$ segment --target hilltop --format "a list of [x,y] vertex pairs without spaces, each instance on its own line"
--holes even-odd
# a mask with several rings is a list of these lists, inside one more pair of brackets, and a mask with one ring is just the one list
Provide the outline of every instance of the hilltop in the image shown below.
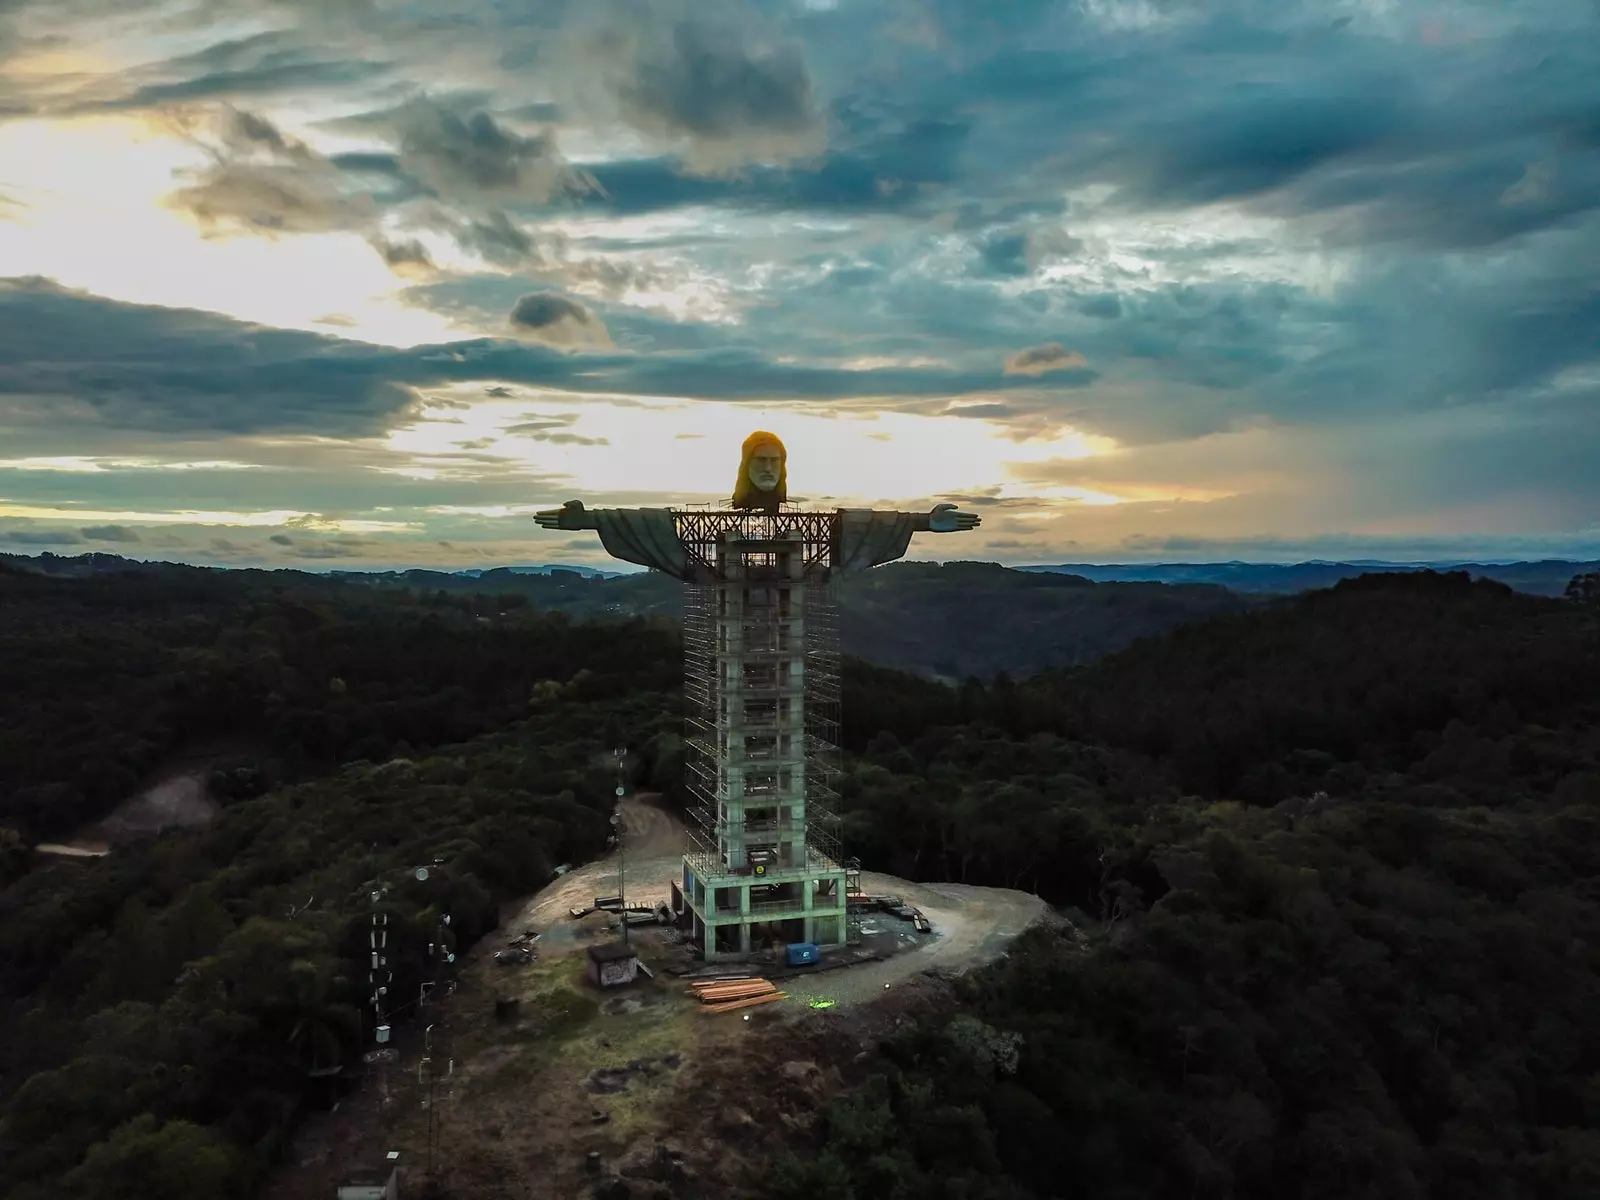
[[1437,562],[1398,563],[1374,560],[1353,562],[1312,561],[1293,564],[1237,562],[1195,564],[1177,563],[1119,564],[1066,564],[1018,567],[1027,572],[1072,574],[1096,581],[1132,581],[1212,584],[1245,594],[1283,594],[1330,587],[1344,580],[1367,574],[1463,571],[1474,579],[1489,579],[1531,594],[1559,597],[1573,575],[1600,570],[1600,562],[1559,560],[1520,561],[1509,563]]
[[[619,1131],[709,1113],[715,1137],[666,1144],[656,1160],[615,1159],[634,1195],[781,1200],[876,1194],[971,1200],[1177,1196],[1261,1200],[1588,1195],[1600,1185],[1600,1026],[1600,616],[1591,605],[1532,596],[1461,573],[1381,574],[1186,624],[1082,666],[957,688],[856,661],[846,667],[843,834],[865,868],[934,888],[958,884],[1020,889],[1057,908],[992,966],[863,1008],[845,1024],[795,1007],[721,1037],[695,1016],[702,1072],[659,1072],[611,1117]],[[28,862],[27,831],[0,835],[0,1140],[6,1200],[252,1194],[274,1179],[309,1111],[330,1104],[330,1068],[363,1098],[363,973],[373,881],[389,881],[396,990],[414,995],[443,912],[457,956],[481,965],[488,936],[562,864],[602,858],[614,801],[607,749],[632,747],[629,784],[682,803],[677,644],[669,623],[637,619],[587,623],[510,604],[486,622],[474,598],[202,571],[70,579],[6,575],[10,679],[0,731],[6,826],[115,797],[118,778],[201,732],[258,739],[249,761],[215,772],[215,820],[126,843],[101,860]],[[595,1097],[571,1080],[546,1096],[543,1063],[615,1065],[606,1015],[578,978],[529,976],[530,994],[562,999],[509,1038],[488,1034],[490,991],[462,991],[461,1046],[510,1119],[535,1108],[586,1121]],[[461,1200],[570,1194],[582,1162],[524,1161],[508,1151],[493,1161],[447,1159],[444,1180]],[[413,1164],[422,1156],[420,1108],[404,1107],[388,1126]],[[396,1038],[412,1078],[421,1032],[405,1021]],[[612,1145],[594,1124],[551,1153]]]

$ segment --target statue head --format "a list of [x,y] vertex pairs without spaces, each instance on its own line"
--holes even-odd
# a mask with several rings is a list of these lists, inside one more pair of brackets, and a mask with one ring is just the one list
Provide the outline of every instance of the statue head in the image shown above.
[[770,432],[757,431],[744,440],[739,474],[732,498],[732,506],[736,508],[776,508],[787,499],[786,450],[778,437]]

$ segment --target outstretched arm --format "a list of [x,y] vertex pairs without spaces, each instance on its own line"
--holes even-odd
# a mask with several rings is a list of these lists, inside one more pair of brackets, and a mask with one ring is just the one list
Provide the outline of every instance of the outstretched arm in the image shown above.
[[535,522],[543,528],[573,531],[582,530],[595,530],[599,528],[597,513],[586,509],[580,500],[567,501],[560,509],[542,510],[535,514]]
[[846,572],[863,570],[898,559],[906,553],[913,535],[918,532],[948,533],[973,529],[981,523],[977,515],[957,511],[954,504],[944,503],[935,506],[929,513],[881,512],[870,510],[840,510],[838,541],[832,564],[836,571]]
[[975,514],[960,512],[953,503],[942,503],[937,505],[928,513],[910,514],[913,532],[932,532],[937,533],[967,531],[978,527],[981,523],[981,518]]
[[535,521],[543,528],[567,531],[593,530],[599,532],[602,546],[611,557],[657,570],[678,579],[688,581],[692,573],[687,549],[678,535],[673,511],[665,508],[622,509],[618,508],[586,509],[580,500],[571,500],[560,508],[540,511],[535,514]]

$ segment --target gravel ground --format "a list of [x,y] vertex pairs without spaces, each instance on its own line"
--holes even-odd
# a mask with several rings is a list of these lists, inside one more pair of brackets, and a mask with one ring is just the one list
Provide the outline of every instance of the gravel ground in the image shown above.
[[[867,1002],[931,969],[954,974],[988,963],[1003,954],[1010,941],[1047,913],[1047,905],[1037,897],[1020,891],[948,883],[920,884],[873,872],[863,872],[862,887],[870,894],[896,894],[922,911],[934,928],[931,934],[915,934],[908,923],[886,913],[867,915],[862,924],[869,948],[894,950],[892,958],[784,980],[782,987],[797,1002],[823,997],[844,1008]],[[519,931],[530,926],[543,934],[542,947],[552,952],[609,937],[604,919],[596,915],[572,921],[567,910],[591,904],[597,896],[617,894],[619,872],[616,854],[569,872],[532,898],[508,909],[507,929]],[[654,806],[652,796],[640,795],[624,803],[626,894],[630,904],[669,900],[671,882],[681,880],[684,831],[675,817]]]

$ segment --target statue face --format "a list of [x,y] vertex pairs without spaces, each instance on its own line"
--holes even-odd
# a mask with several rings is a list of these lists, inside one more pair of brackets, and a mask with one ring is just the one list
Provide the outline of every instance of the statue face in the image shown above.
[[758,490],[768,492],[776,488],[779,482],[782,465],[782,456],[776,447],[762,446],[751,456],[748,469],[749,482]]

